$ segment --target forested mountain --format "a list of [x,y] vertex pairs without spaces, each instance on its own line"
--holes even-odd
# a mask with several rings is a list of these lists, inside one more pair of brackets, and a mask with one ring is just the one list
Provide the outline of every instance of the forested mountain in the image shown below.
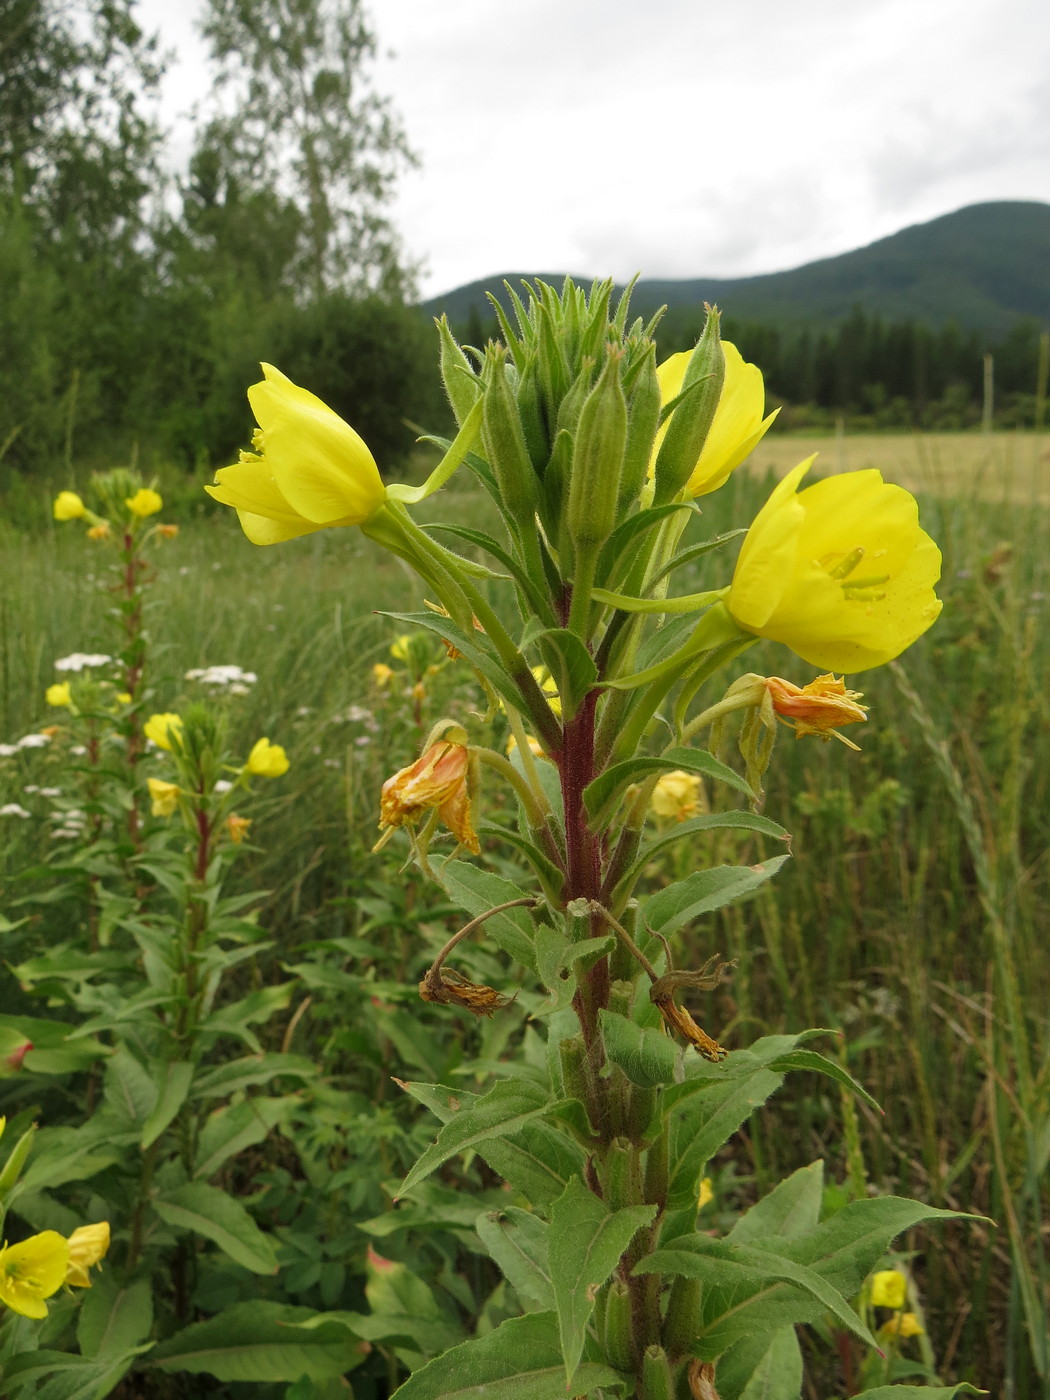
[[[996,339],[1025,317],[1050,322],[1050,205],[1030,200],[981,203],[903,230],[860,249],[783,272],[742,278],[644,279],[638,283],[631,303],[644,316],[666,303],[669,327],[705,301],[718,302],[735,321],[761,322],[781,328],[791,325],[824,328],[846,319],[856,307],[887,320],[913,320],[935,328],[951,322]],[[486,290],[505,298],[500,275],[469,284],[426,302],[426,309],[462,324],[474,313],[487,320]],[[527,274],[508,273],[505,278],[515,286]],[[546,280],[560,282],[562,274],[539,274]]]

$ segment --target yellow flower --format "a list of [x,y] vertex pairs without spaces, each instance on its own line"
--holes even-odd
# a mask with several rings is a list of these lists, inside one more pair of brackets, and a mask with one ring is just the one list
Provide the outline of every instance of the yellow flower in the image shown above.
[[870,1286],[870,1301],[873,1306],[889,1308],[899,1310],[904,1306],[907,1294],[907,1281],[904,1275],[895,1269],[880,1270],[872,1275]]
[[176,811],[178,804],[179,788],[177,784],[151,777],[148,780],[148,787],[151,800],[151,811],[153,816],[162,817],[169,817]]
[[130,692],[118,692],[115,697],[118,702],[127,705],[132,703],[133,698]]
[[216,472],[216,485],[206,488],[216,500],[236,508],[245,534],[254,543],[266,546],[328,527],[358,525],[367,520],[385,500],[385,490],[372,454],[357,433],[319,398],[294,384],[270,364],[262,364],[264,379],[249,389],[248,398],[260,428],[252,440],[258,451],[241,453],[240,462]]
[[66,490],[60,492],[53,502],[53,518],[57,521],[65,521],[83,518],[86,513],[86,508],[84,503],[77,493]]
[[391,828],[414,823],[426,809],[437,808],[442,821],[462,845],[477,854],[480,848],[472,823],[470,799],[467,782],[469,751],[464,744],[440,740],[428,748],[420,758],[388,779],[382,786],[381,797],[380,828]]
[[149,488],[140,488],[132,497],[125,499],[125,505],[133,515],[139,518],[144,518],[157,513],[163,508],[163,499],[156,491]]
[[91,1286],[88,1270],[100,1262],[107,1252],[110,1244],[110,1227],[108,1222],[101,1222],[97,1224],[80,1227],[68,1238],[69,1254],[65,1281],[72,1286],[87,1288]]
[[271,743],[267,737],[258,740],[251,751],[247,763],[247,768],[252,774],[269,778],[278,778],[288,771],[290,764],[283,747]]
[[711,1178],[705,1176],[701,1181],[697,1209],[701,1210],[714,1199],[714,1193]]
[[45,693],[46,704],[53,707],[67,707],[71,705],[71,688],[68,682],[50,684]]
[[653,791],[649,806],[655,815],[678,822],[685,821],[697,815],[701,808],[706,806],[700,777],[681,770],[674,770],[661,775]]
[[879,1335],[884,1338],[908,1338],[923,1335],[924,1329],[915,1313],[905,1312],[900,1313],[889,1319],[879,1328]]
[[[538,739],[531,735],[526,735],[526,739],[528,747],[532,755],[537,758],[546,758],[548,757]],[[509,757],[517,747],[517,740],[515,735],[511,734],[507,741],[506,748],[506,752]]]
[[182,720],[177,714],[165,712],[152,715],[144,726],[144,736],[165,751],[172,751],[172,737],[180,736],[183,726]]
[[875,469],[828,477],[796,495],[796,488],[814,460],[812,456],[797,466],[779,483],[751,525],[740,551],[726,605],[738,627],[784,644],[814,666],[851,673],[889,662],[909,646],[934,623],[942,606],[932,590],[940,575],[941,552],[919,525],[916,501],[905,489],[884,482]]
[[226,825],[228,833],[232,842],[239,845],[244,841],[252,824],[252,819],[244,818],[232,812],[227,818]]
[[13,1311],[27,1317],[41,1319],[47,1316],[45,1301],[64,1284],[71,1248],[66,1239],[55,1231],[45,1231],[17,1244],[0,1248],[0,1300]]
[[378,662],[372,666],[372,674],[373,684],[379,689],[384,688],[394,676],[394,672],[392,668],[384,663]]
[[410,646],[412,638],[410,634],[401,634],[391,645],[389,651],[392,658],[407,663],[410,656]]
[[[721,341],[725,357],[725,377],[717,408],[700,456],[685,488],[686,494],[692,497],[710,493],[723,485],[731,473],[752,451],[776,418],[779,409],[764,418],[764,386],[761,372],[755,365],[745,362],[732,342]],[[672,356],[657,368],[657,373],[663,404],[669,403],[681,392],[690,352],[683,352]],[[669,418],[660,428],[654,444],[650,475],[655,467],[655,460],[669,423]]]
[[836,732],[838,727],[866,720],[866,707],[857,703],[862,693],[845,689],[844,680],[828,673],[801,687],[779,677],[768,677],[765,682],[776,714],[786,719],[794,719],[796,736],[815,735],[825,741],[834,737],[854,748],[858,747]]

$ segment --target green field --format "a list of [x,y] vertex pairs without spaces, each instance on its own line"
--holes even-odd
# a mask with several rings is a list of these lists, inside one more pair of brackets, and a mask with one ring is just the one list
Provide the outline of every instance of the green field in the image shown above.
[[[966,1380],[1020,1400],[1049,1394],[1030,1361],[1029,1334],[1045,1323],[1049,1277],[1039,1193],[1050,1147],[1050,1036],[1047,1025],[1050,810],[1050,440],[1026,435],[780,439],[773,435],[722,492],[702,501],[706,534],[750,521],[776,473],[819,449],[817,471],[873,467],[919,493],[923,523],[944,549],[943,617],[896,665],[855,679],[871,709],[859,752],[782,733],[768,777],[764,812],[794,832],[793,861],[761,895],[691,929],[697,952],[736,958],[734,978],[711,997],[704,1016],[730,1046],[811,1024],[843,1029],[842,1054],[885,1116],[799,1075],[774,1109],[760,1110],[714,1169],[718,1226],[787,1171],[826,1156],[829,1179],[989,1216],[998,1226],[953,1224],[906,1236],[937,1368],[945,1382]],[[175,711],[197,693],[183,675],[191,667],[234,663],[259,675],[248,695],[228,699],[233,736],[242,747],[263,733],[286,747],[293,767],[255,809],[254,851],[236,867],[239,886],[267,890],[260,918],[277,944],[257,974],[264,980],[292,968],[303,978],[294,1049],[328,1060],[333,1097],[320,1155],[351,1175],[358,1169],[344,1105],[392,1095],[390,1076],[424,1078],[426,1053],[391,1031],[378,1058],[361,1055],[339,991],[356,966],[337,941],[362,934],[377,946],[372,976],[409,994],[429,952],[455,919],[412,874],[398,875],[403,846],[372,857],[381,780],[413,757],[431,721],[450,712],[503,748],[503,721],[469,719],[485,706],[464,663],[443,664],[416,710],[403,675],[392,691],[376,692],[370,673],[401,629],[376,610],[414,610],[420,601],[415,579],[353,530],[327,531],[266,551],[249,545],[228,516],[187,514],[179,537],[160,550],[150,618],[152,708]],[[42,703],[55,658],[74,651],[110,651],[101,551],[78,528],[51,524],[34,534],[5,529],[0,574],[0,742],[54,719]],[[4,912],[13,919],[24,888],[17,875],[49,852],[42,809],[4,828]],[[0,803],[25,802],[24,786],[62,780],[52,755],[29,752],[0,763]],[[417,516],[479,525],[489,517],[486,499],[460,476]],[[811,670],[783,650],[762,642],[735,665],[806,682]],[[61,932],[45,910],[7,936],[9,967]],[[288,1167],[292,1151],[279,1136],[256,1148],[251,1173],[267,1180]],[[483,1031],[493,1055],[528,1025],[524,1003]],[[673,589],[683,593],[727,581],[730,559],[720,553]],[[426,1009],[426,1034],[475,1044],[481,1031]],[[704,860],[748,858],[739,834],[720,835]],[[809,1359],[813,1400],[827,1396],[826,1348]],[[25,1014],[45,1015],[6,973],[5,1002]],[[382,1251],[412,1262],[414,1245],[384,1241]],[[657,878],[680,878],[690,853],[682,853]],[[398,1174],[362,1150],[363,1172]],[[1014,1004],[993,989],[1016,986]]]

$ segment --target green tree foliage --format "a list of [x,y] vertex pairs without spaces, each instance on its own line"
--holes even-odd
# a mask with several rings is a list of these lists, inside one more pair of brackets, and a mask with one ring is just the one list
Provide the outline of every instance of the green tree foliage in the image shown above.
[[293,199],[302,217],[297,262],[304,283],[315,297],[332,287],[402,292],[406,285],[397,239],[382,210],[399,168],[411,159],[401,128],[386,101],[369,88],[365,70],[376,46],[360,0],[210,0],[203,30],[221,70],[220,100],[232,98],[232,108],[214,117],[204,133],[205,145],[222,150],[229,168],[248,186],[276,190]]

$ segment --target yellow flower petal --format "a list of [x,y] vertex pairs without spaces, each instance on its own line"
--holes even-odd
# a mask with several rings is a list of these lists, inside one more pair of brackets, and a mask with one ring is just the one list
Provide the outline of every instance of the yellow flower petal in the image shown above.
[[907,1295],[907,1282],[905,1276],[896,1269],[879,1270],[872,1275],[870,1285],[870,1301],[873,1306],[889,1308],[897,1310],[904,1306]]
[[17,1244],[0,1248],[0,1301],[13,1311],[27,1317],[38,1319],[48,1316],[45,1300],[57,1291],[65,1280],[69,1256],[69,1245],[66,1239],[55,1231],[45,1231]]
[[65,521],[82,518],[86,513],[86,508],[82,500],[77,493],[68,490],[59,492],[53,504],[53,518],[57,521]]
[[156,491],[149,488],[140,488],[133,496],[125,500],[125,504],[131,513],[137,517],[144,518],[157,513],[163,508],[163,499]]
[[65,1281],[72,1286],[90,1288],[89,1269],[100,1262],[107,1252],[110,1244],[110,1226],[108,1222],[101,1222],[96,1224],[78,1227],[68,1239],[69,1254]]
[[252,748],[246,766],[252,774],[269,778],[278,778],[288,771],[290,764],[283,747],[271,743],[267,737],[259,739]]
[[53,707],[67,707],[71,705],[71,688],[69,682],[50,684],[45,693],[46,704]]
[[151,812],[153,816],[162,817],[169,817],[176,811],[178,804],[179,788],[177,784],[152,777],[148,779],[148,787],[151,800]]
[[144,736],[160,748],[169,752],[172,748],[172,736],[178,736],[181,732],[183,725],[180,716],[174,713],[167,712],[152,715],[143,727]]
[[814,459],[809,457],[780,482],[750,528],[739,555],[726,607],[740,627],[789,646],[799,657],[825,670],[852,673],[890,661],[933,624],[942,607],[933,590],[940,573],[940,551],[919,525],[916,501],[905,489],[884,482],[879,472],[871,470],[830,477],[798,494],[795,490]]

